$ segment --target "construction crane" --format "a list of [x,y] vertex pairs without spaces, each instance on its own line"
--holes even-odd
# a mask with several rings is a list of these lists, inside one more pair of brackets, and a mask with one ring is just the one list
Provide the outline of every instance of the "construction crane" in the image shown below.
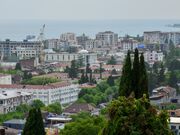
[[43,65],[44,61],[45,54],[43,50],[44,50],[44,39],[45,41],[44,35],[45,23],[41,29],[40,28],[40,33],[38,37],[37,38],[37,39],[40,43],[41,44],[40,49],[40,54],[39,59],[41,65],[42,63]]

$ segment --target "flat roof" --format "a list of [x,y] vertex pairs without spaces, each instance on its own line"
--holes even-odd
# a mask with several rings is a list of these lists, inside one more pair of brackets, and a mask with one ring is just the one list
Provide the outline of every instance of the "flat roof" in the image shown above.
[[170,124],[180,124],[180,117],[170,117]]

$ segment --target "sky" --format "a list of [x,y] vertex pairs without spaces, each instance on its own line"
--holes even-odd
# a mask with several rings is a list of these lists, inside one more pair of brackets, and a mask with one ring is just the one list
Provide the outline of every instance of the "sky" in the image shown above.
[[26,19],[26,20],[30,19],[43,20],[43,19],[50,20],[99,20],[128,19],[180,19],[180,0],[0,0],[0,20],[21,20]]

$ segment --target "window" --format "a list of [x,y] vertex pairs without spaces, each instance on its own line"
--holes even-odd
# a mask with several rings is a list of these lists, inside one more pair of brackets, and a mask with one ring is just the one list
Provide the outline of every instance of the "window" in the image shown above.
[[175,128],[177,127],[172,125],[171,128],[173,130],[177,129]]

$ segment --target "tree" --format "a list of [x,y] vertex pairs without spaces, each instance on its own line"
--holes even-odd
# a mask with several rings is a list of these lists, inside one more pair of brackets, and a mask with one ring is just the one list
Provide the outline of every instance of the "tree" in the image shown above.
[[170,74],[170,77],[168,81],[168,84],[172,87],[176,88],[177,86],[178,80],[176,75],[174,71],[173,70]]
[[45,105],[41,100],[37,99],[35,101],[34,99],[31,105],[32,107],[37,109],[40,108],[44,107]]
[[23,130],[22,135],[43,135],[47,134],[45,133],[43,121],[40,109],[39,109],[34,108],[30,110],[29,113],[27,120],[25,124],[25,126]]
[[110,75],[107,80],[107,82],[110,86],[114,86],[115,85],[114,81],[114,77],[113,79],[112,75]]
[[17,63],[15,67],[15,70],[22,70],[21,65],[20,63]]
[[106,121],[104,117],[100,116],[101,117],[92,116],[88,113],[83,112],[81,113],[77,114],[79,115],[72,116],[73,122],[71,122],[65,125],[65,127],[61,132],[62,135],[98,135],[99,132],[103,126]]
[[164,74],[165,70],[163,64],[164,63],[161,63],[160,72],[159,70],[158,77],[158,83],[160,84],[164,83],[165,79],[165,75]]
[[139,69],[140,73],[138,74],[140,74],[139,83],[139,96],[137,97],[142,97],[144,93],[145,95],[146,93],[146,97],[149,98],[148,85],[148,78],[145,65],[144,58],[143,54],[141,54],[140,59],[140,64]]
[[124,96],[128,97],[131,93],[131,87],[132,79],[131,81],[132,77],[132,74],[131,76],[132,71],[131,66],[131,62],[130,51],[128,51],[126,59],[124,65],[123,64],[122,74],[120,82],[119,91],[120,96]]
[[71,67],[69,69],[69,77],[73,79],[73,78],[77,78],[78,74],[78,70],[77,65],[75,60],[72,60],[71,63]]
[[139,60],[139,53],[137,48],[136,47],[135,51],[133,64],[132,75],[132,83],[131,88],[134,92],[136,98],[140,98],[140,93],[139,95],[140,91],[139,93],[140,88],[139,85],[140,73],[139,69],[140,71],[139,67],[140,69],[139,65],[140,67]]
[[109,65],[115,65],[117,63],[115,57],[113,56],[111,56],[110,60],[106,63]]
[[169,117],[167,112],[162,111],[158,113],[155,107],[150,104],[148,99],[144,97],[139,99],[131,98],[120,97],[116,100],[113,100],[110,104],[108,108],[108,114],[109,118],[108,122],[104,127],[102,131],[99,135],[172,135],[172,132],[169,127],[168,122]]
[[58,102],[54,102],[56,103],[53,103],[47,106],[43,107],[43,110],[53,113],[60,114],[62,113],[62,108],[60,103]]
[[80,84],[86,83],[86,78],[84,74],[84,72],[83,70],[81,77],[79,81],[79,85]]

